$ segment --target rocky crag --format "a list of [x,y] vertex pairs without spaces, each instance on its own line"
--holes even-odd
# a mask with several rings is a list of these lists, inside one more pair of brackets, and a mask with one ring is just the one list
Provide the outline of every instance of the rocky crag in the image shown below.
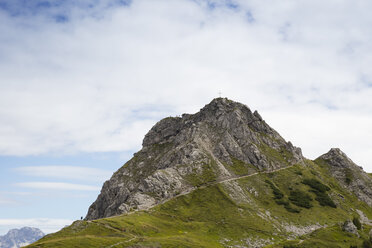
[[86,219],[90,220],[122,214],[134,209],[146,209],[184,192],[189,192],[193,188],[202,184],[229,179],[259,171],[269,171],[295,164],[303,164],[303,157],[300,149],[287,142],[273,129],[264,121],[257,111],[253,112],[245,105],[223,98],[217,98],[193,115],[185,114],[180,117],[168,117],[158,122],[146,135],[143,141],[143,148],[128,162],[114,174],[110,180],[105,183],[99,196],[89,209]]
[[366,202],[372,208],[372,184],[371,177],[367,173],[363,171],[363,168],[357,165],[343,152],[337,148],[332,148],[329,152],[321,156],[317,159],[318,163],[326,163],[329,170],[334,178],[338,180],[339,184],[341,185],[349,191],[354,193],[360,200]]

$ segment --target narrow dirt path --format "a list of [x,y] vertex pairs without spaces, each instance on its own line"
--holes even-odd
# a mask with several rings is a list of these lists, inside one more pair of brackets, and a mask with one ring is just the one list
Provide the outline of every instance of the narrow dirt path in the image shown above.
[[134,236],[133,234],[133,238],[132,238],[128,240],[122,241],[109,246],[104,247],[107,248],[112,248],[116,246],[121,244],[128,243],[138,238],[136,237],[138,236]]
[[[130,215],[139,211],[146,211],[157,206],[165,203],[173,199],[189,194],[198,189],[203,189],[207,187],[223,183],[242,179],[250,177],[261,174],[267,174],[276,172],[290,168],[294,166],[295,165],[289,165],[291,166],[284,167],[277,169],[271,170],[269,171],[257,172],[247,175],[236,177],[230,178],[223,180],[217,181],[197,187],[190,188],[189,190],[182,192],[179,194],[171,198],[163,200],[152,206],[145,209],[137,210],[132,211],[128,213],[122,215]],[[104,218],[107,219],[116,217],[121,216],[121,215],[115,215],[117,216],[112,216]]]
[[[147,209],[141,209],[143,210],[147,210],[159,205],[163,204],[171,200],[188,194],[198,189],[202,189],[207,187],[223,183],[238,180],[250,177],[261,174],[267,174],[280,171],[286,169],[293,167],[295,165],[291,165],[291,166],[284,167],[277,169],[269,171],[257,172],[247,175],[236,177],[231,178],[214,182],[212,183],[206,184],[199,187],[194,187],[187,191],[181,193],[171,198],[161,201],[155,205],[150,207]],[[136,210],[139,211],[141,210]]]

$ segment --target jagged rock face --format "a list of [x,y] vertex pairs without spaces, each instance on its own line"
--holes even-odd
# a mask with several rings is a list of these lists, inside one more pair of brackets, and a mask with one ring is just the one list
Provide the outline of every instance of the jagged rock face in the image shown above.
[[158,122],[146,135],[143,141],[143,148],[138,152],[104,184],[100,194],[95,202],[90,206],[86,219],[88,220],[112,216],[128,212],[134,209],[146,209],[173,197],[191,190],[196,186],[237,177],[257,171],[267,171],[295,164],[303,164],[303,157],[300,149],[287,142],[273,129],[264,121],[257,111],[253,112],[245,105],[223,98],[217,98],[193,115],[185,114],[180,117],[168,117]]
[[357,166],[344,152],[337,148],[332,148],[329,152],[319,157],[317,160],[323,160],[329,165],[329,169],[332,176],[337,179],[339,183],[357,196],[359,200],[366,202],[368,205],[372,207],[372,179],[363,171],[362,167]]
[[44,233],[40,230],[36,228],[26,227],[24,227],[20,229],[13,229],[9,231],[6,235],[2,236],[0,236],[0,248],[16,248],[28,245],[38,240],[44,236]]

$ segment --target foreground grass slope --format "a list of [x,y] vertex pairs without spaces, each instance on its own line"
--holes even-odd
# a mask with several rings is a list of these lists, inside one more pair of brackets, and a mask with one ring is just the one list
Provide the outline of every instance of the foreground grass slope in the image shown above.
[[[139,211],[120,216],[92,221],[78,221],[56,233],[47,236],[28,247],[159,247],[304,247],[349,247],[353,245],[361,246],[363,239],[367,239],[370,227],[365,224],[359,232],[360,238],[355,235],[342,231],[341,226],[346,220],[358,217],[357,209],[363,212],[367,217],[372,219],[372,209],[341,187],[329,174],[326,164],[318,164],[308,160],[305,166],[296,165],[273,173],[262,173],[239,179],[226,182],[203,185],[198,184],[198,188],[189,194],[180,196],[146,211]],[[324,193],[336,206],[326,205],[319,198],[319,193],[315,190],[319,185],[325,189]],[[313,180],[317,186],[309,186],[309,180]]]

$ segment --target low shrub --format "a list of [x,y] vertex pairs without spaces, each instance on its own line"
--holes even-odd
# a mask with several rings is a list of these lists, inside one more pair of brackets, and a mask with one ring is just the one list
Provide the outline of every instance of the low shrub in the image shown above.
[[297,170],[296,169],[295,174],[299,175],[303,175],[301,171]]
[[297,248],[297,246],[291,244],[289,245],[284,245],[283,248]]
[[308,209],[312,207],[311,200],[312,202],[312,197],[305,192],[300,190],[295,190],[290,192],[290,195],[288,199],[295,205],[301,207],[306,208]]
[[271,181],[267,180],[264,181],[271,186],[269,187],[272,189],[274,196],[275,203],[279,205],[283,205],[285,209],[289,212],[294,213],[300,213],[300,210],[292,207],[288,201],[284,199],[284,195]]
[[327,193],[323,192],[315,191],[311,191],[313,192],[317,195],[316,196],[315,200],[317,200],[321,206],[328,206],[334,208],[336,208],[337,207],[333,200],[329,197]]
[[271,189],[273,190],[274,198],[275,199],[281,199],[285,196],[284,195],[271,181],[267,180],[265,180],[266,183],[270,185]]
[[353,223],[357,228],[359,231],[362,227],[361,223],[358,217],[353,217],[353,220],[352,221]]
[[325,192],[330,190],[331,189],[327,186],[323,184],[319,181],[315,179],[306,179],[302,181],[302,183],[309,186],[313,189],[320,192]]
[[296,213],[300,213],[300,210],[292,207],[289,202],[282,199],[274,201],[279,205],[283,205],[285,209],[289,212]]
[[306,179],[302,181],[302,183],[311,187],[313,189],[310,191],[316,194],[316,196],[315,200],[317,200],[321,206],[328,206],[334,208],[338,207],[336,205],[326,192],[330,190],[330,188],[319,181],[315,179]]
[[372,244],[370,240],[364,240],[362,244],[362,248],[372,248]]

